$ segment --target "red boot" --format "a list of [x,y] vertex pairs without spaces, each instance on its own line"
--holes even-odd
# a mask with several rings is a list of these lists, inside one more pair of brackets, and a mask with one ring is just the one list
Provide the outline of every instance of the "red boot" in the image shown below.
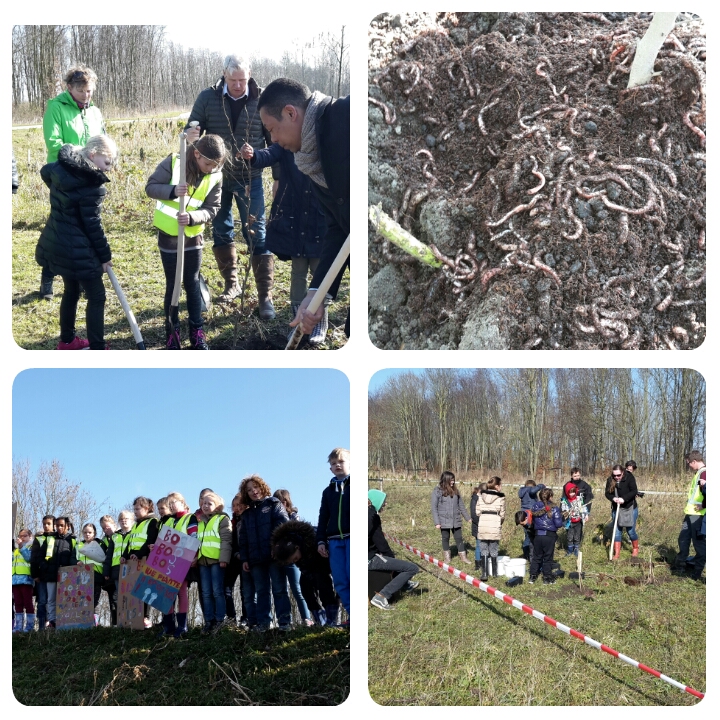
[[620,556],[621,546],[622,542],[614,542],[614,551],[613,560],[619,560]]
[[632,540],[632,551],[631,556],[633,557],[637,557],[639,552],[638,540]]

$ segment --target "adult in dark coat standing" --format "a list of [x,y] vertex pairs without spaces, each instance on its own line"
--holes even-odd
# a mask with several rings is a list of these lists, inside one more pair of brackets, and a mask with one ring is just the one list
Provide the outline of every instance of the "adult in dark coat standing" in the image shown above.
[[229,55],[224,60],[223,75],[214,85],[202,91],[194,103],[188,122],[198,121],[199,127],[186,130],[189,142],[195,142],[203,132],[216,134],[222,137],[228,149],[229,160],[224,165],[220,210],[213,221],[213,249],[220,272],[225,282],[225,288],[219,299],[224,302],[230,302],[240,294],[237,269],[237,251],[234,243],[233,198],[240,214],[243,236],[252,256],[252,266],[259,297],[259,313],[262,320],[271,320],[276,316],[272,301],[272,286],[274,278],[274,255],[266,248],[265,203],[262,182],[262,168],[253,169],[241,157],[240,148],[246,143],[256,150],[271,145],[269,134],[264,129],[258,113],[258,103],[263,91],[251,76],[249,64],[236,55]]
[[[323,316],[322,308],[312,315],[306,309],[350,232],[350,96],[337,99],[310,90],[306,85],[287,78],[278,78],[265,88],[258,104],[261,119],[272,140],[295,154],[295,161],[299,170],[310,177],[317,197],[324,209],[327,223],[327,232],[323,241],[319,266],[314,274],[310,289],[291,325],[302,324],[303,332],[310,333]],[[342,276],[341,271],[331,286],[329,295],[336,297]],[[346,333],[349,337],[349,315],[346,324]]]

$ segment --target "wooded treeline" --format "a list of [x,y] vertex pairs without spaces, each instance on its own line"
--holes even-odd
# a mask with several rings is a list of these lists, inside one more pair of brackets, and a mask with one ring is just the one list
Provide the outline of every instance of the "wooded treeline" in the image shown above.
[[[182,47],[166,40],[164,26],[120,25],[15,25],[12,32],[12,100],[14,109],[27,104],[42,114],[46,102],[64,89],[63,77],[72,64],[81,63],[93,68],[99,78],[93,100],[107,114],[108,108],[145,112],[168,108],[190,108],[200,91],[216,81],[222,74],[223,57],[217,52]],[[336,34],[324,33],[302,44],[287,48],[280,62],[258,56],[249,56],[252,75],[261,86],[278,77],[285,76],[302,81],[312,89],[336,96],[349,94],[349,50],[343,25]],[[238,52],[242,52],[242,39],[238,40]]]
[[688,369],[597,369],[428,369],[419,374],[407,371],[391,378],[369,397],[369,465],[371,470],[414,471],[425,469],[436,474],[443,469],[480,472],[484,469],[538,476],[549,469],[577,466],[589,476],[606,472],[613,465],[633,458],[646,474],[678,476],[685,471],[684,454],[693,448],[705,453],[705,380],[699,373]]

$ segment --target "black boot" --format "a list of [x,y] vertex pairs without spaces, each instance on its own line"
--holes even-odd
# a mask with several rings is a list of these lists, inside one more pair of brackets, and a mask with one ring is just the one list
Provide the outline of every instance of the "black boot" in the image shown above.
[[54,274],[43,268],[41,275],[40,289],[39,293],[44,299],[51,300],[53,296],[53,286]]
[[498,559],[497,557],[493,557],[491,558],[492,568],[492,575],[497,578],[498,572]]
[[483,555],[482,560],[482,574],[480,580],[485,583],[488,579],[489,557]]

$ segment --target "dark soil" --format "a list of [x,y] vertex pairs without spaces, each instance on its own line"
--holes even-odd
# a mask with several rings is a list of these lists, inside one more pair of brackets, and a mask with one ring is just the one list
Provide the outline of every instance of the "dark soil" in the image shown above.
[[509,13],[414,14],[380,15],[371,23],[369,81],[369,203],[379,204],[418,239],[435,246],[446,267],[437,271],[411,259],[370,229],[370,338],[379,348],[437,349],[689,349],[699,346],[705,338],[705,30],[701,19],[683,14],[658,55],[653,82],[630,91],[625,90],[637,43],[652,20],[650,13]]

